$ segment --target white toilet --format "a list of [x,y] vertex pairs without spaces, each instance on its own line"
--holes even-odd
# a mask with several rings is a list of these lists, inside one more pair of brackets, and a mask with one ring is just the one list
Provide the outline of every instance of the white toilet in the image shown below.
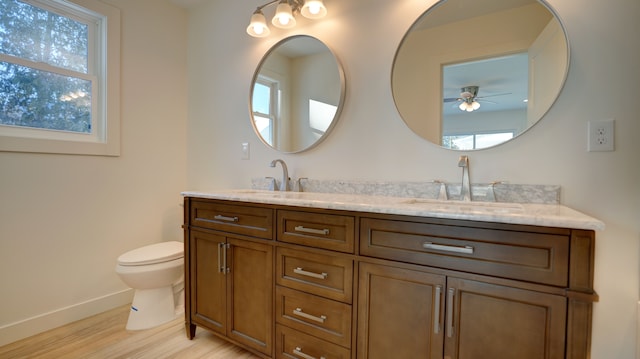
[[135,290],[128,321],[126,326],[127,330],[139,330],[151,328],[173,320],[183,313],[184,303],[184,250],[183,243],[175,241],[170,241],[153,244],[129,251],[118,257],[116,271],[124,283]]

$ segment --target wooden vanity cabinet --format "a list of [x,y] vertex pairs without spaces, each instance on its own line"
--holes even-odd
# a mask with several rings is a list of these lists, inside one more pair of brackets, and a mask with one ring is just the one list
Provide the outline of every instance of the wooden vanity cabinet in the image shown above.
[[[195,335],[196,325],[206,328],[236,343],[271,358],[273,349],[273,244],[265,240],[266,234],[272,233],[272,209],[208,203],[186,199],[185,204],[191,215],[185,227],[186,261],[186,298],[185,302],[187,335],[191,340]],[[263,238],[246,237],[243,233],[259,234]],[[207,226],[195,226],[188,223],[204,224]]]
[[593,291],[594,231],[586,230],[355,212],[192,198],[185,198],[186,325],[188,338],[193,338],[196,326],[201,326],[265,358],[311,359],[386,359],[390,358],[469,359],[585,359],[590,356],[591,312],[598,295]]

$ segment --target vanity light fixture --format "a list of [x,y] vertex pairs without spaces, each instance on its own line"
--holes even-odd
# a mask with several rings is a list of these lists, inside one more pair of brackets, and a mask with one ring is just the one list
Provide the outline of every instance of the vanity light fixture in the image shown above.
[[279,28],[288,29],[294,27],[296,24],[295,14],[298,13],[307,18],[312,19],[318,19],[326,16],[327,10],[322,0],[274,0],[265,4],[258,6],[251,17],[250,23],[247,28],[247,32],[250,36],[257,37],[265,37],[270,34],[270,30],[268,26],[264,15],[261,9],[273,4],[278,3],[274,17],[272,19],[272,24]]

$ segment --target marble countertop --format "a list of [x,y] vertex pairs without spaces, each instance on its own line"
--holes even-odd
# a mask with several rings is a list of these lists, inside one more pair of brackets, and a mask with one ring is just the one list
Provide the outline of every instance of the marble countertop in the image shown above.
[[289,205],[293,206],[328,209],[440,218],[516,224],[594,230],[602,230],[606,227],[601,221],[565,206],[556,204],[484,202],[441,201],[429,199],[333,193],[299,192],[278,192],[262,190],[247,189],[241,190],[187,191],[181,193],[185,197],[204,198],[268,204]]

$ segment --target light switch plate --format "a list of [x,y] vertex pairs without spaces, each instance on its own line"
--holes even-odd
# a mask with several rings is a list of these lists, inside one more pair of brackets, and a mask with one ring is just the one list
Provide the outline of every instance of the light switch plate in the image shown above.
[[246,160],[250,159],[250,144],[246,142],[244,143],[242,143],[241,151],[242,151],[241,159]]
[[588,126],[588,152],[605,151],[614,151],[614,127],[615,121],[612,119],[606,119],[608,120],[589,121]]

